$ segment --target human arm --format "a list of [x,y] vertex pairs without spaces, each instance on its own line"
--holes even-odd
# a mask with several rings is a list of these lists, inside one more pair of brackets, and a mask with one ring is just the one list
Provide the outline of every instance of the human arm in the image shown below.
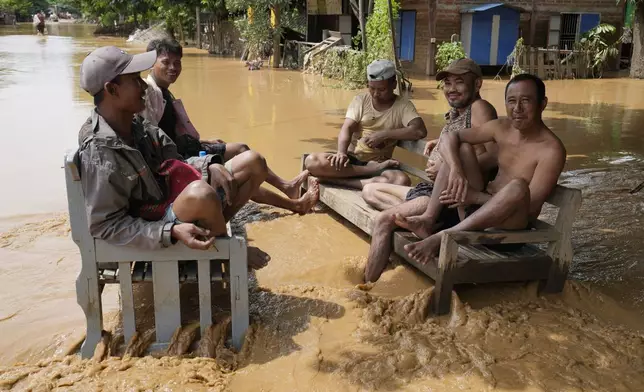
[[482,125],[476,128],[470,128],[443,133],[440,142],[443,146],[441,152],[443,158],[450,168],[450,173],[448,183],[446,190],[448,195],[460,202],[464,202],[468,191],[468,183],[463,170],[459,152],[461,143],[468,143],[473,145],[495,141],[495,133],[499,126],[499,120],[493,120]]
[[532,220],[537,219],[541,211],[542,206],[555,188],[566,161],[566,153],[563,146],[558,143],[558,145],[540,158],[538,162],[531,180],[529,184],[530,194],[529,218]]
[[[475,128],[481,126],[490,121],[498,119],[498,116],[495,108],[487,100],[479,99],[472,104],[471,109],[471,127]],[[485,152],[481,152],[477,155],[485,155],[497,156],[498,149],[495,142],[491,141],[483,144]]]
[[118,167],[115,151],[107,148],[99,149],[93,145],[89,145],[80,152],[80,162],[81,182],[85,199],[85,204],[90,233],[93,237],[102,239],[111,244],[122,246],[130,246],[149,250],[162,248],[171,245],[171,234],[172,224],[161,221],[150,221],[130,215],[130,197],[139,177],[138,173],[131,167],[131,173],[125,168]]

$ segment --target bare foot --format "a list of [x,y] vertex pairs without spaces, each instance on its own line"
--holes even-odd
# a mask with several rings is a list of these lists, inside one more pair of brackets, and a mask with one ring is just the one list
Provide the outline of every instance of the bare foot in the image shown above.
[[320,192],[319,184],[320,184],[318,179],[314,177],[309,177],[308,179],[307,192],[298,200],[296,208],[296,212],[302,215],[309,213],[317,203],[319,199],[319,190]]
[[258,270],[265,267],[271,259],[269,255],[256,247],[248,247],[248,267],[255,270]]
[[424,239],[428,237],[432,234],[432,228],[433,224],[427,219],[421,216],[417,216],[405,217],[398,213],[395,216],[395,221],[396,225],[402,228],[410,231],[420,238]]
[[410,258],[422,264],[426,264],[439,254],[438,253],[440,247],[441,241],[441,234],[435,234],[421,241],[406,245],[404,248]]
[[306,181],[310,174],[308,170],[304,170],[293,179],[284,185],[284,193],[291,199],[298,199],[300,193],[300,189],[305,180]]
[[387,169],[394,169],[398,168],[400,164],[397,160],[391,159],[390,159],[383,162],[381,162],[369,161],[366,166],[367,167],[373,169],[375,173],[376,172],[383,171]]

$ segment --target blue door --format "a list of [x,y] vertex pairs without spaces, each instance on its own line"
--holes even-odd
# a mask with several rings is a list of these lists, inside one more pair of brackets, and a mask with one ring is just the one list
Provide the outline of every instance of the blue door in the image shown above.
[[600,14],[592,13],[584,13],[580,15],[579,35],[581,35],[600,24]]
[[398,57],[402,61],[413,61],[415,52],[415,32],[416,12],[415,10],[407,11],[401,10],[403,11],[399,11],[399,18],[395,20],[396,42],[396,49]]

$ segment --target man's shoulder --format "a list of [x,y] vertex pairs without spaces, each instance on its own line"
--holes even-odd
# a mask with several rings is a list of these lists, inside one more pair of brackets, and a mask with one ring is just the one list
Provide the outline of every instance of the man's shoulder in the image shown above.
[[[478,99],[472,103],[471,108],[472,121],[476,123],[478,119],[482,119],[482,122],[484,123],[491,120],[498,119],[498,116],[495,107],[485,99]],[[477,125],[479,126],[483,123]]]
[[554,157],[564,157],[565,159],[566,151],[565,146],[562,140],[548,127],[544,125],[542,130],[543,134],[543,139],[544,143],[545,151],[549,156]]

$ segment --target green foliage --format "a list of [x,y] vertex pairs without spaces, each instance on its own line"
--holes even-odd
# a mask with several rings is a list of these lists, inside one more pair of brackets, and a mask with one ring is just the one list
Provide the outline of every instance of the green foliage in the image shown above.
[[40,11],[46,11],[50,6],[49,0],[0,0],[0,11],[8,12],[27,17],[28,16],[32,16]]
[[437,52],[435,57],[437,69],[437,72],[444,70],[451,62],[458,59],[467,57],[461,42],[445,42],[437,46]]
[[[388,7],[388,0],[375,0],[373,14],[369,16],[366,22],[366,33],[368,45],[367,60],[366,64],[377,59],[385,59],[394,60],[394,55],[392,48],[391,29],[394,27],[390,25],[390,21]],[[400,8],[400,4],[398,0],[391,0],[392,6],[393,19],[398,19],[398,12]],[[366,65],[363,71],[366,72]]]
[[593,77],[601,78],[607,62],[611,58],[616,58],[619,54],[618,46],[621,40],[616,34],[616,30],[615,26],[608,24],[601,24],[583,34],[576,46],[576,50],[586,53],[587,67],[591,70]]
[[520,67],[519,61],[521,57],[525,52],[524,40],[521,36],[517,41],[514,48],[512,52],[508,57],[508,63],[512,63],[512,72],[511,77],[513,78],[517,75],[521,74],[526,72]]
[[343,87],[354,88],[359,88],[364,86],[366,82],[366,76],[367,56],[365,52],[344,48],[330,48],[330,49],[312,59],[308,71],[319,74],[331,79],[342,80]]

